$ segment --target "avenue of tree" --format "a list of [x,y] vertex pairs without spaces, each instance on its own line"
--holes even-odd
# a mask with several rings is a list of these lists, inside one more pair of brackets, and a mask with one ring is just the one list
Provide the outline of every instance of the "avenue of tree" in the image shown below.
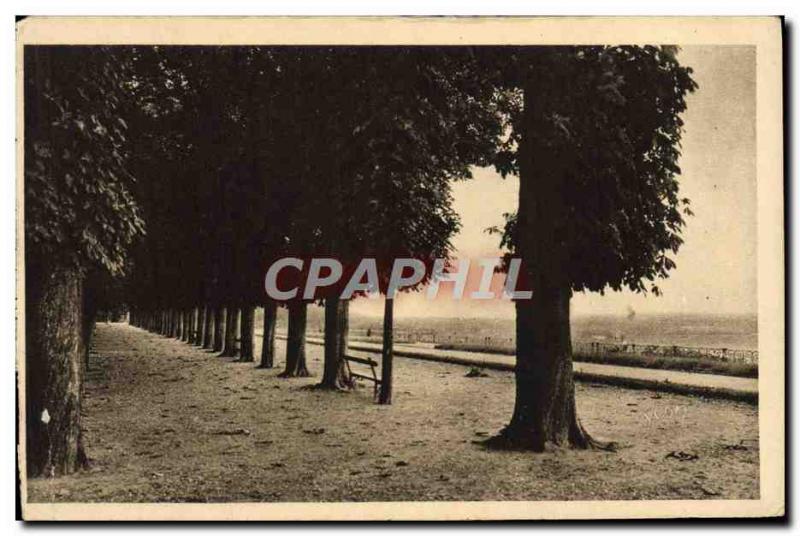
[[[469,179],[475,166],[489,166],[520,179],[519,208],[498,231],[509,255],[522,258],[522,276],[535,298],[517,302],[516,403],[509,425],[487,445],[542,450],[549,443],[585,448],[609,446],[590,437],[576,416],[569,329],[569,302],[573,291],[635,290],[659,292],[652,282],[669,274],[689,203],[678,196],[678,158],[686,93],[696,89],[689,69],[678,64],[675,47],[34,47],[25,49],[25,259],[26,447],[28,475],[67,474],[86,464],[80,434],[81,394],[95,312],[125,304],[131,324],[267,368],[275,367],[275,326],[279,306],[289,311],[284,378],[320,374],[319,389],[345,390],[354,387],[343,358],[347,350],[349,300],[342,298],[343,284],[321,288],[315,296],[278,303],[268,298],[262,285],[267,268],[278,257],[334,258],[354,268],[362,258],[375,258],[381,292],[385,295],[394,258],[414,257],[429,266],[435,258],[449,258],[460,220],[451,207],[451,182]],[[310,371],[305,358],[306,310],[310,303],[325,306],[323,371]],[[380,403],[392,403],[392,295],[386,299]],[[263,307],[263,346],[254,345],[255,310]]]

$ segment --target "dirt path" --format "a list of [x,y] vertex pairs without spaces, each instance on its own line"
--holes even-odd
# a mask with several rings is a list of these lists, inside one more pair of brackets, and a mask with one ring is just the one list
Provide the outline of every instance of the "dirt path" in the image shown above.
[[92,469],[66,478],[33,480],[29,485],[30,501],[215,501],[303,501],[500,500],[753,498],[758,496],[757,408],[750,405],[589,384],[578,384],[577,404],[584,425],[598,437],[617,440],[627,446],[616,453],[565,450],[538,454],[519,452],[488,452],[474,442],[498,431],[508,421],[513,405],[513,374],[491,370],[488,377],[467,378],[463,366],[407,359],[396,361],[396,402],[391,407],[373,405],[371,387],[346,394],[309,390],[321,371],[322,347],[308,345],[309,365],[316,378],[284,380],[276,377],[281,369],[258,370],[251,364],[235,363],[199,349],[122,324],[98,325],[86,394],[84,425]]
[[[605,378],[622,378],[654,384],[654,388],[665,383],[676,385],[756,395],[758,391],[758,379],[711,374],[703,374],[672,370],[650,369],[637,367],[579,362],[573,362],[573,369],[580,375],[590,375],[600,379]],[[514,356],[489,353],[416,347],[412,345],[397,345],[397,355],[453,362],[471,363],[477,366],[499,369],[513,370],[515,360]],[[379,353],[382,347],[380,343],[364,342],[357,342],[350,345],[352,349]],[[323,339],[316,337],[308,339],[317,344],[323,344]]]

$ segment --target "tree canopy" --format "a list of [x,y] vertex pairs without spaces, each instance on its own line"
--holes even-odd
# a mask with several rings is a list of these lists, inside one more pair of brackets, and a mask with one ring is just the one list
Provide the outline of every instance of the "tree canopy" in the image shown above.
[[109,47],[27,47],[25,53],[25,215],[25,235],[27,252],[31,255],[84,269],[101,267],[117,275],[124,270],[129,244],[144,232],[144,222],[133,192],[134,178],[129,169],[130,155],[128,132],[131,66],[130,58]]
[[[561,176],[558,194],[564,207],[553,227],[562,242],[561,264],[573,290],[603,291],[608,288],[659,292],[654,280],[666,277],[675,264],[671,255],[678,252],[685,215],[691,214],[688,199],[679,197],[678,185],[680,145],[683,124],[680,115],[686,108],[685,95],[698,87],[691,77],[692,69],[678,64],[676,46],[594,46],[586,47],[537,47],[507,51],[496,74],[511,97],[505,99],[509,134],[495,164],[500,174],[519,174],[518,150],[524,133],[535,136],[542,151],[548,153],[549,173]],[[525,126],[521,92],[525,87],[534,94],[525,102],[540,110],[538,123]],[[513,251],[517,250],[516,213],[508,215],[502,243]]]

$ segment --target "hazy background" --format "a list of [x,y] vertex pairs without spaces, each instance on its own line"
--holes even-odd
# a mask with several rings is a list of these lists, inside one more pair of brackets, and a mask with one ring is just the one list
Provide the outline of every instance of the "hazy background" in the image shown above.
[[[631,307],[636,313],[680,315],[691,314],[756,315],[756,273],[755,48],[730,46],[689,46],[682,48],[679,57],[682,64],[692,67],[700,89],[688,97],[688,109],[683,116],[685,123],[682,157],[681,195],[690,198],[695,216],[688,218],[683,235],[685,243],[675,258],[677,265],[669,279],[659,282],[664,296],[640,295],[631,292],[579,293],[573,298],[573,315],[626,315]],[[462,229],[453,241],[458,257],[471,259],[499,255],[498,238],[483,232],[488,226],[503,224],[502,213],[516,210],[518,185],[516,176],[504,180],[492,169],[475,169],[475,179],[454,186],[455,210],[461,215]],[[422,293],[403,294],[398,298],[395,310],[396,317],[514,318],[514,304],[501,300],[453,300],[448,294],[430,302]],[[378,316],[383,313],[383,299],[358,299],[351,304],[351,311],[357,315]],[[441,291],[450,289],[444,284]]]

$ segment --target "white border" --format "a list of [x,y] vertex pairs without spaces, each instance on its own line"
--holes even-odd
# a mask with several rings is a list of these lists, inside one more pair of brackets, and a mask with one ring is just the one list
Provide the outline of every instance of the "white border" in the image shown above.
[[[657,5],[619,1],[598,2],[563,0],[556,3],[533,4],[502,0],[490,2],[470,0],[435,2],[413,0],[376,3],[372,2],[344,0],[334,3],[300,0],[282,4],[256,5],[250,1],[230,0],[224,2],[165,0],[141,0],[137,2],[109,2],[74,0],[68,3],[57,1],[22,2],[14,0],[3,4],[4,15],[4,66],[14,65],[14,29],[12,18],[14,14],[137,14],[141,15],[164,14],[198,15],[203,14],[334,14],[338,15],[357,14],[524,14],[534,12],[538,14],[672,14],[728,14],[733,15],[756,14],[764,15],[786,13],[792,19],[797,10],[797,2],[764,0],[757,2],[716,2],[705,0],[675,0]],[[14,182],[10,178],[0,183],[0,197],[6,210],[0,211],[6,219],[0,227],[0,239],[6,246],[8,255],[0,266],[4,283],[0,288],[7,307],[0,327],[9,355],[13,355],[14,335],[13,318],[14,282]],[[14,118],[15,98],[10,88],[14,86],[12,68],[3,71],[6,78],[2,95],[4,139],[0,161],[4,162],[9,175],[13,177],[14,147],[11,142],[15,133]],[[1,493],[5,521],[13,519],[14,490],[11,484],[14,480],[15,446],[8,440],[4,451],[3,475],[7,484]],[[10,369],[5,376],[8,403],[2,417],[6,431],[14,425],[14,379]],[[797,141],[794,137],[792,145],[786,149],[798,155]],[[685,525],[679,528],[682,532],[701,532]],[[704,524],[702,534],[718,530]],[[617,530],[611,526],[606,525],[593,531]],[[791,205],[795,208],[799,195],[795,190]],[[792,54],[792,71],[796,69],[797,55]],[[792,240],[793,247],[800,239],[796,238]],[[18,523],[13,531],[21,530]],[[794,380],[798,373],[795,365]]]

